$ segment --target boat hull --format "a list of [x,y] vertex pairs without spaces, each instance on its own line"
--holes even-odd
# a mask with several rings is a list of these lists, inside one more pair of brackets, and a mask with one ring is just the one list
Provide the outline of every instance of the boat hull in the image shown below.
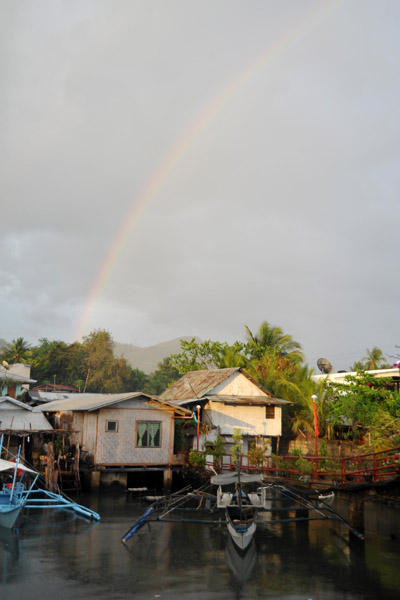
[[19,505],[12,507],[0,506],[0,527],[11,529],[14,525],[23,507]]
[[228,531],[236,547],[242,551],[246,551],[252,540],[257,527],[256,520],[256,512],[253,517],[249,519],[243,520],[232,518],[232,514],[227,507],[226,511],[227,525]]

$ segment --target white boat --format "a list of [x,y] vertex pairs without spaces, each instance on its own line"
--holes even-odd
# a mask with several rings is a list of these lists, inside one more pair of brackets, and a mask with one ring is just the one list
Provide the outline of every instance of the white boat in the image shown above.
[[256,521],[258,516],[257,509],[253,507],[250,514],[245,512],[246,509],[241,512],[238,507],[227,507],[225,511],[227,522],[227,528],[234,543],[240,550],[245,551],[250,544],[252,540],[257,527]]
[[[217,507],[225,509],[227,528],[230,535],[237,548],[245,552],[252,540],[257,527],[258,508],[262,506],[262,499],[259,493],[255,492],[246,492],[243,488],[243,484],[262,483],[262,479],[260,475],[250,475],[238,472],[226,473],[220,475],[216,475],[211,478],[211,483],[218,486],[217,497]],[[234,490],[223,492],[223,486],[234,486]]]

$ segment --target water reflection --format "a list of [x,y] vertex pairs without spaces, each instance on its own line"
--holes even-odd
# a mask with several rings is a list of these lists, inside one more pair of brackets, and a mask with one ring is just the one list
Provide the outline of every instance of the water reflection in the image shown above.
[[225,551],[225,555],[226,563],[232,574],[235,581],[241,586],[249,579],[257,563],[257,552],[256,543],[254,538],[245,553],[239,551],[234,544],[231,537],[227,536]]
[[221,600],[228,598],[277,598],[296,600],[318,599],[333,600],[345,598],[351,600],[384,598],[390,600],[399,596],[400,584],[397,565],[400,555],[399,543],[392,539],[380,540],[372,536],[364,543],[350,536],[340,524],[332,522],[317,522],[293,524],[261,525],[246,555],[237,552],[223,525],[208,526],[189,523],[152,523],[150,532],[144,527],[125,545],[119,541],[135,519],[143,513],[146,507],[121,494],[88,497],[84,501],[103,516],[100,523],[92,524],[66,511],[37,511],[25,516],[20,525],[19,536],[13,538],[9,531],[0,539],[1,561],[1,600],[27,597],[31,600],[38,600],[57,589],[57,600],[95,600],[120,600],[133,597],[137,600],[159,597],[163,600],[182,598],[193,600],[203,598]]
[[11,560],[15,562],[18,558],[19,554],[19,543],[18,530],[11,530],[1,527],[0,528],[0,540],[1,556],[9,556]]
[[18,569],[19,547],[18,531],[11,531],[0,526],[0,553],[1,575],[1,582],[4,582],[8,577],[11,581],[17,577]]

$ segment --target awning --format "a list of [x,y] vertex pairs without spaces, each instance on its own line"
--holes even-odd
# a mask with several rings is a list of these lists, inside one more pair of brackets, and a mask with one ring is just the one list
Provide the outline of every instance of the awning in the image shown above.
[[[231,472],[217,475],[211,477],[211,483],[215,485],[228,485],[237,483],[239,479],[238,472]],[[263,481],[261,474],[254,474],[240,473],[240,483],[262,483]]]
[[35,474],[37,474],[37,472],[28,468],[21,463],[16,464],[18,463],[11,461],[9,461],[4,459],[0,459],[0,472],[5,471],[11,469],[15,470],[16,466],[19,470],[21,470]]

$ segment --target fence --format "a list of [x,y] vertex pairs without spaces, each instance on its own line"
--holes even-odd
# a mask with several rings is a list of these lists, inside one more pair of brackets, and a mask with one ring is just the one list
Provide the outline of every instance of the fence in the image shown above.
[[[329,485],[342,485],[349,483],[375,482],[388,480],[400,475],[400,447],[387,450],[348,457],[302,456],[268,456],[258,464],[251,464],[247,455],[240,455],[240,469],[247,473],[259,472],[268,477],[284,478],[290,480],[298,480],[309,483],[324,482]],[[222,459],[220,470],[236,470],[237,466],[231,454],[225,454]],[[206,462],[208,467],[215,468],[214,461],[212,455],[207,455]]]

